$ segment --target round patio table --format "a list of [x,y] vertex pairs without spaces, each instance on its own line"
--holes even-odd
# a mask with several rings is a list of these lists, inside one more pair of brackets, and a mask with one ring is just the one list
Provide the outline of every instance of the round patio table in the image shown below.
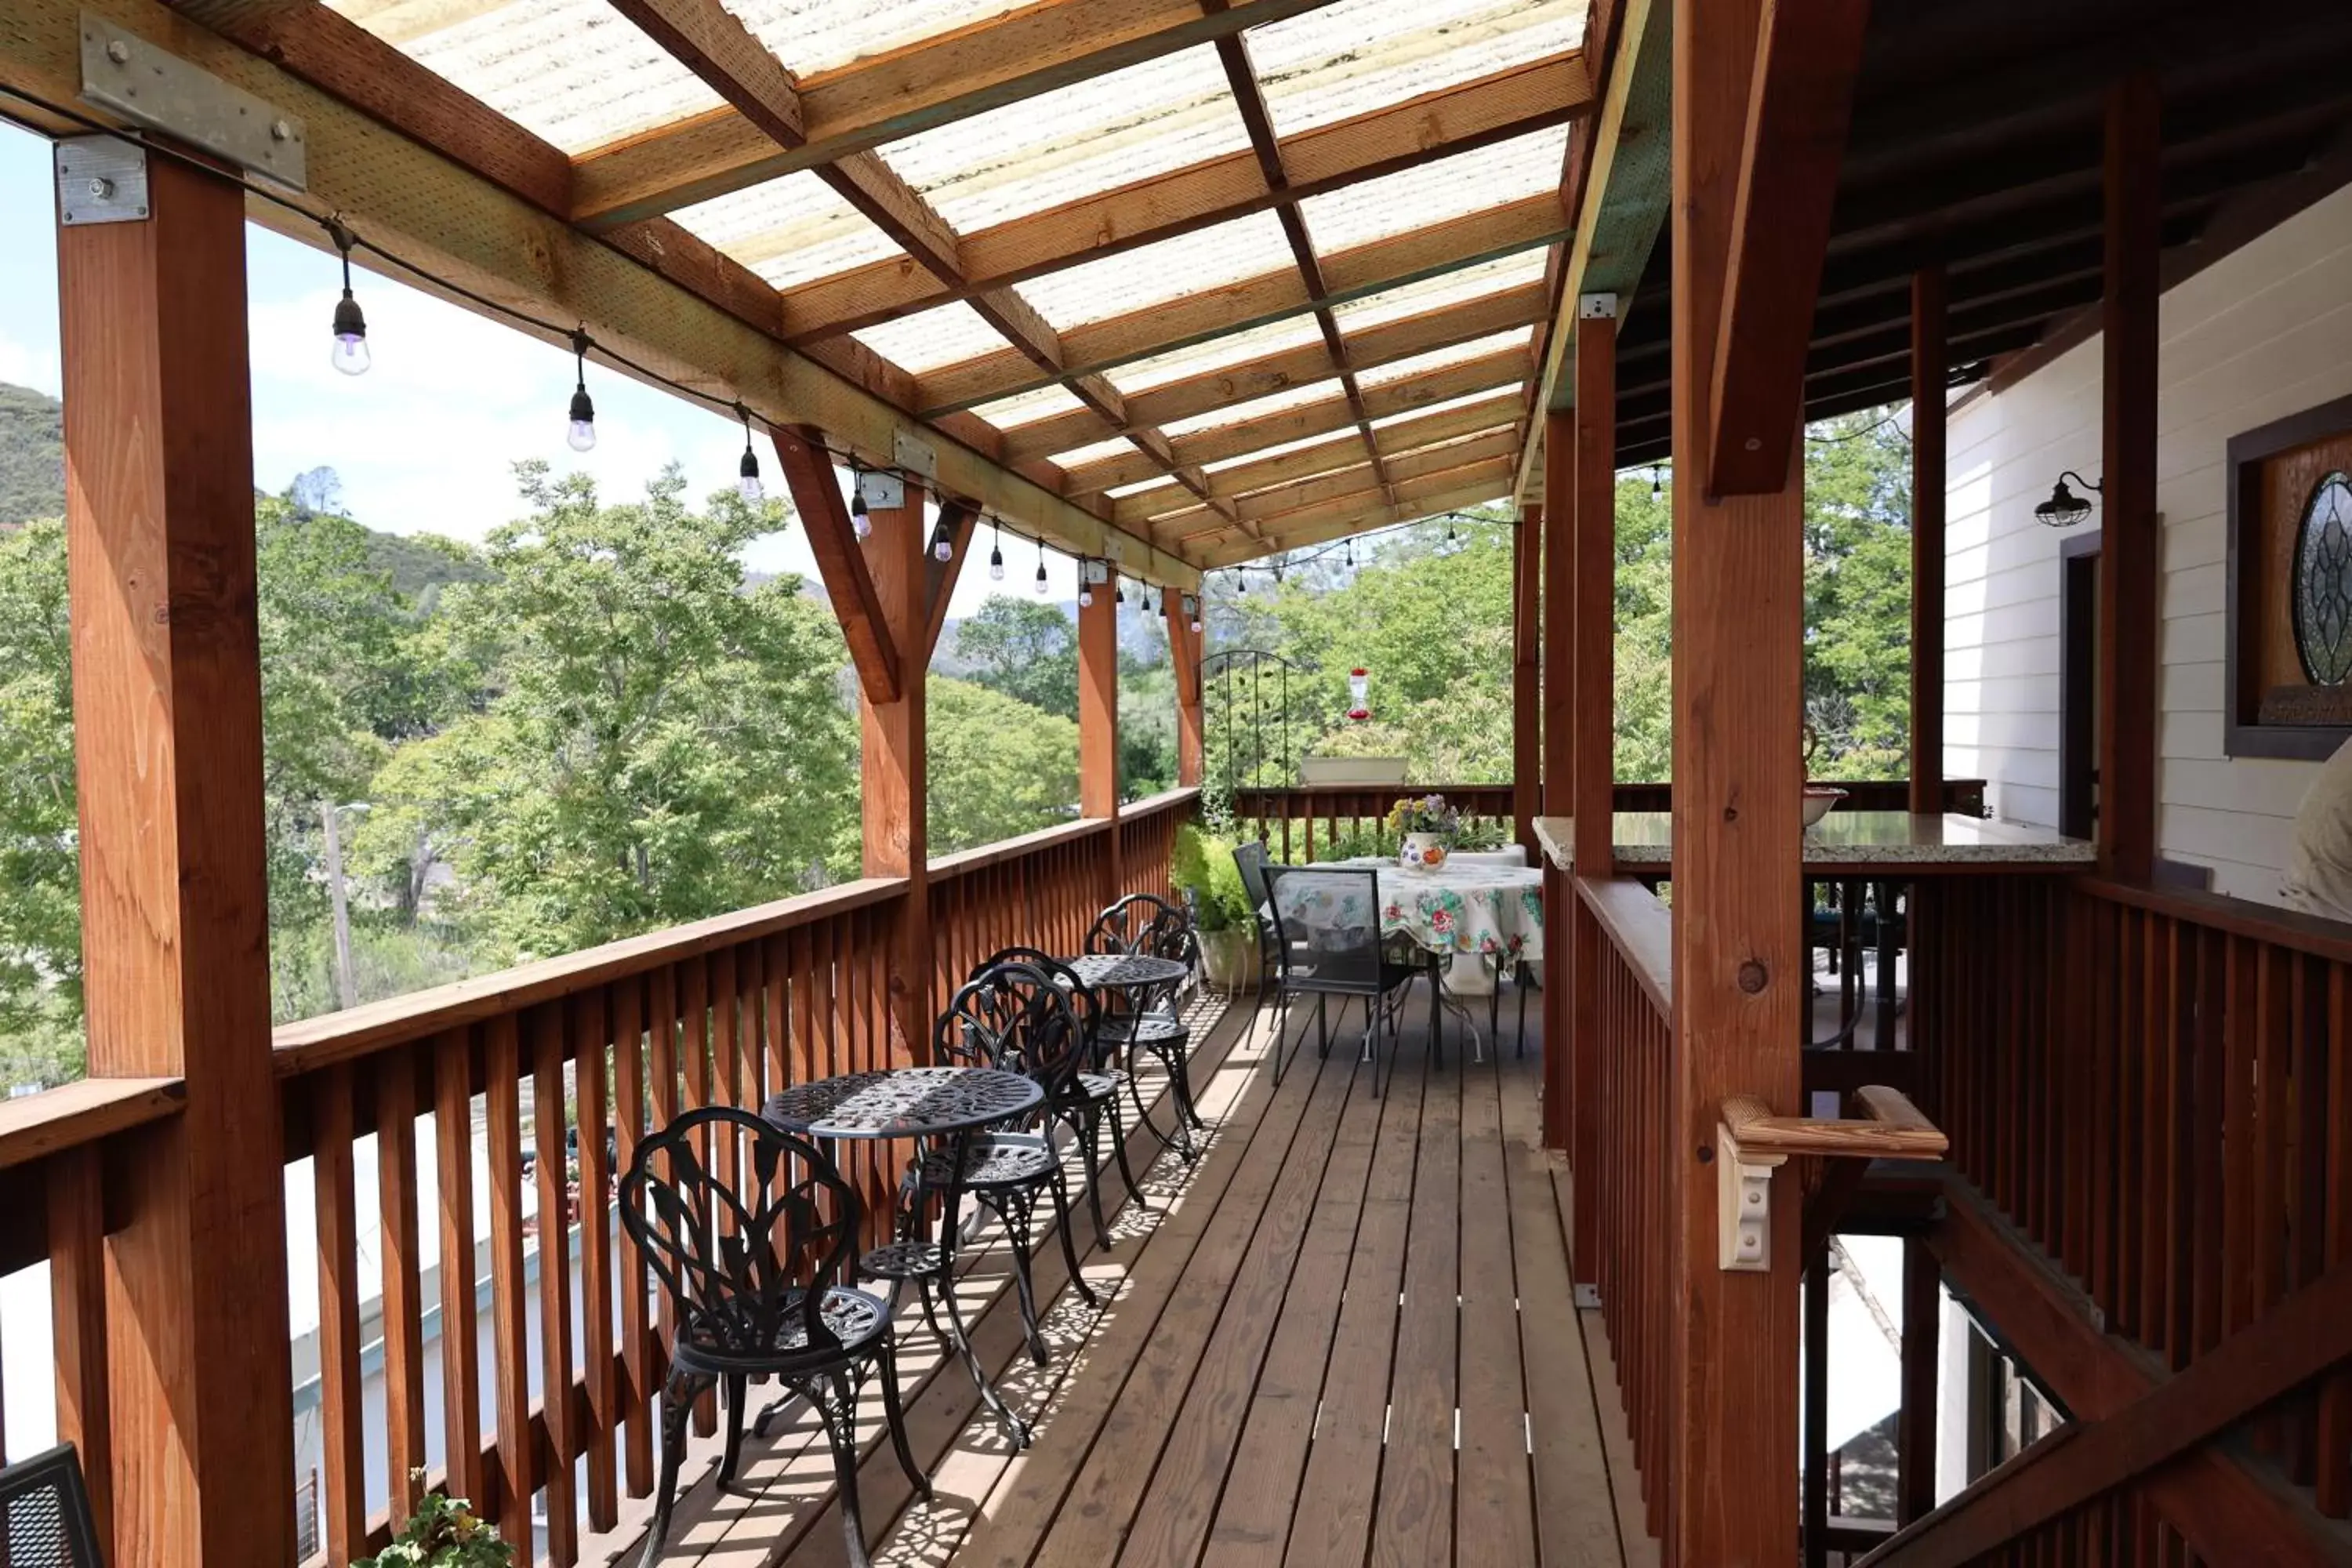
[[769,1123],[819,1140],[931,1140],[948,1146],[951,1176],[945,1198],[940,1239],[933,1245],[920,1236],[924,1215],[917,1184],[903,1182],[894,1227],[900,1247],[921,1247],[937,1257],[925,1270],[940,1288],[956,1346],[979,1393],[1016,1447],[1027,1446],[1030,1431],[996,1392],[973,1351],[954,1291],[953,1268],[960,1232],[966,1142],[972,1134],[1026,1115],[1044,1104],[1044,1089],[1025,1075],[986,1068],[924,1067],[869,1071],[798,1084],[768,1099],[761,1111]]
[[[1171,996],[1192,971],[1184,962],[1144,954],[1114,953],[1089,953],[1056,960],[1076,973],[1081,984],[1091,990],[1117,990],[1126,994],[1129,1012],[1140,1015],[1151,1005],[1156,993],[1165,990]],[[1177,1142],[1162,1133],[1144,1105],[1139,1087],[1133,1080],[1134,1064],[1131,1052],[1125,1069],[1129,1076],[1131,1098],[1139,1121],[1165,1147]],[[1182,1106],[1188,1102],[1180,1099],[1174,1114],[1183,1156],[1189,1163],[1193,1157],[1193,1145]]]

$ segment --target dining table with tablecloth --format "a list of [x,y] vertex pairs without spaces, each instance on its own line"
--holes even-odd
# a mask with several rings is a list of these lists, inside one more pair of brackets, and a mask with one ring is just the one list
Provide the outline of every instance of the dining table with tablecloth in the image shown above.
[[[1402,868],[1392,857],[1363,857],[1315,864],[1313,869],[1369,869],[1377,872],[1379,929],[1384,937],[1399,938],[1446,963],[1446,988],[1458,994],[1484,994],[1492,990],[1497,974],[1543,958],[1542,873],[1511,854],[1457,852],[1437,869]],[[1279,912],[1286,923],[1302,928],[1364,929],[1372,923],[1360,891],[1336,895],[1328,884],[1286,878],[1276,884],[1276,897],[1285,902]]]

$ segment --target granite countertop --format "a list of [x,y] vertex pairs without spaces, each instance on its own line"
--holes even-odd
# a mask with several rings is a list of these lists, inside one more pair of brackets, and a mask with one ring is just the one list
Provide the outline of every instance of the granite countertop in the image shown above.
[[[1899,811],[1832,811],[1806,834],[1801,864],[1811,871],[2050,868],[2064,869],[2095,864],[2095,846],[2051,830],[1957,815],[1926,816]],[[1612,834],[1615,860],[1621,869],[1664,872],[1671,866],[1671,813],[1622,812],[1615,814]],[[1573,817],[1537,817],[1535,831],[1552,864],[1563,869],[1572,868]]]

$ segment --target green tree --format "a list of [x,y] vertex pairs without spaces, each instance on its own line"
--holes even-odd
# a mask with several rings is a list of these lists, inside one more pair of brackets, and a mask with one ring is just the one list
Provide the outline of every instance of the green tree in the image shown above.
[[1030,832],[1073,817],[1078,798],[1077,725],[976,682],[933,675],[928,685],[928,801],[929,851],[940,856]]
[[444,587],[438,629],[446,658],[485,673],[478,704],[432,735],[400,748],[376,773],[362,847],[379,866],[405,855],[420,829],[446,833],[457,885],[450,908],[476,939],[506,954],[555,953],[758,902],[808,886],[855,861],[855,732],[840,688],[845,651],[834,619],[788,575],[748,588],[739,555],[753,537],[782,525],[778,506],[753,507],[723,491],[698,513],[684,504],[685,479],[674,467],[648,487],[643,502],[604,507],[582,475],[550,483],[543,463],[517,466],[530,516],[493,532],[483,556],[488,577]]
[[958,626],[955,652],[971,681],[1048,713],[1075,721],[1077,715],[1077,649],[1076,626],[1061,605],[1000,594],[992,595],[976,615]]
[[65,1082],[82,1071],[76,781],[74,768],[65,535],[61,522],[50,518],[0,535],[0,877],[8,890],[0,900],[0,1080],[9,1084]]

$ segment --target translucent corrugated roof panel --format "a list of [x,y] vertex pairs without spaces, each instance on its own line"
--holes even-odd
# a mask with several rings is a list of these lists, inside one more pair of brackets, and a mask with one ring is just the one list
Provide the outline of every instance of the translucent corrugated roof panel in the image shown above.
[[1116,367],[1108,376],[1122,393],[1133,394],[1166,384],[1250,363],[1276,353],[1321,342],[1321,332],[1312,315],[1303,314]]
[[1447,308],[1541,279],[1546,272],[1548,251],[1538,247],[1333,306],[1333,313],[1345,332],[1358,332],[1381,324]]
[[860,329],[852,335],[892,363],[917,374],[945,365],[1005,350],[1009,343],[967,301],[953,302]]
[[681,225],[781,289],[903,254],[895,243],[812,171],[801,171],[682,209],[671,215]]
[[970,232],[1248,148],[1249,139],[1214,48],[1203,45],[1074,84],[890,144],[881,151],[886,161],[960,230]]
[[999,429],[1012,429],[1046,418],[1079,411],[1087,405],[1064,384],[1055,384],[975,406],[971,412]]
[[1081,467],[1111,458],[1132,453],[1135,449],[1132,444],[1123,437],[1113,437],[1053,455],[1050,460],[1057,467],[1066,469]]
[[1514,347],[1524,348],[1529,342],[1533,328],[1524,326],[1397,361],[1360,373],[1358,384],[1367,387],[1383,385],[1424,375],[1451,365],[1479,359]]
[[[1370,422],[1376,431],[1394,431],[1400,442],[1410,440],[1411,431],[1398,427],[1483,403],[1492,402],[1497,406],[1494,427],[1512,423],[1521,416],[1523,406],[1517,393],[1506,394],[1489,390],[1375,418]],[[1384,449],[1395,445],[1384,443]]]
[[[462,89],[568,153],[575,154],[723,106],[719,95],[603,0],[520,0],[491,9],[467,5],[368,5],[362,0],[346,0],[338,7]],[[431,9],[468,13],[446,26],[429,26]]]
[[1020,287],[1021,293],[1058,330],[1134,312],[1296,265],[1277,216],[1271,213],[1260,213],[1026,280]]
[[1207,429],[1235,425],[1339,395],[1342,390],[1336,377],[1300,385],[1247,402],[1228,405],[1202,415],[1163,424],[1162,431],[1172,438]]
[[992,22],[1034,5],[1034,0],[722,0],[726,6],[799,77],[804,79],[838,69],[863,58],[891,52],[948,33]]
[[1164,490],[1169,493],[1162,499],[1172,503],[1191,492],[1182,491],[1172,478],[1162,477],[1130,484],[1113,487],[1103,493],[1115,500],[1158,490]]
[[1318,253],[1327,255],[1559,188],[1560,183],[1569,132],[1565,125],[1533,132],[1310,198],[1300,205]]
[[1361,452],[1360,435],[1352,429],[1337,434],[1325,434],[1293,439],[1235,457],[1204,464],[1204,472],[1214,474],[1242,465],[1258,462],[1319,447],[1332,447],[1333,467],[1345,466],[1346,454]]
[[1249,36],[1252,58],[1277,133],[1285,135],[1379,109],[1579,47],[1591,0],[1342,0],[1337,4],[1254,29]]

